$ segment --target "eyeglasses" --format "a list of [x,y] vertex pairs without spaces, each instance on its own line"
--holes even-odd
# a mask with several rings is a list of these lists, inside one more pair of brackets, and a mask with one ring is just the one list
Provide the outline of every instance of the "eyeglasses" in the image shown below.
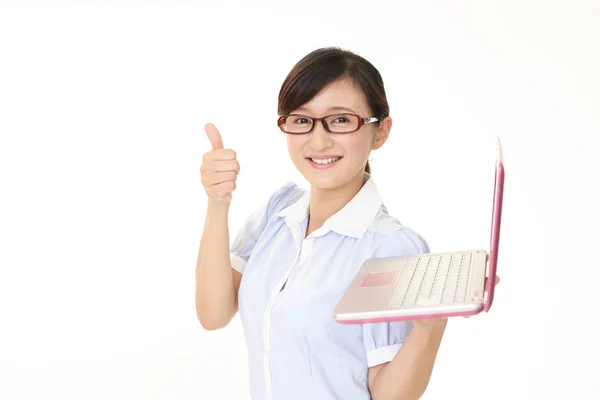
[[291,134],[304,134],[312,132],[318,120],[320,121],[327,132],[344,134],[354,132],[360,129],[363,125],[375,122],[380,121],[380,118],[373,117],[365,118],[355,114],[344,113],[346,114],[337,114],[329,115],[319,118],[311,117],[299,114],[292,114],[285,116],[278,117],[278,125],[283,132]]

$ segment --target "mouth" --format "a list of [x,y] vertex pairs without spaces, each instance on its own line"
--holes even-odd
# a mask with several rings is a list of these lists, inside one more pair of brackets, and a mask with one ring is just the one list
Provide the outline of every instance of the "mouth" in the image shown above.
[[320,169],[329,168],[337,164],[343,157],[341,156],[320,156],[318,157],[306,157],[307,161],[315,168]]

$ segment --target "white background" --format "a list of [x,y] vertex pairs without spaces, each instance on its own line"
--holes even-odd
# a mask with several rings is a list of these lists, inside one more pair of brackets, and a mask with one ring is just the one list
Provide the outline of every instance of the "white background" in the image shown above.
[[205,196],[198,177],[201,157],[210,147],[202,126],[211,120],[221,129],[226,147],[235,148],[242,168],[231,209],[231,232],[280,185],[290,180],[306,186],[288,158],[284,136],[275,126],[278,89],[292,66],[307,53],[321,46],[336,45],[355,51],[370,60],[384,76],[394,122],[390,141],[372,157],[373,176],[391,213],[427,238],[434,251],[488,247],[491,210],[495,137],[500,135],[505,149],[506,185],[499,271],[502,278],[491,313],[468,319],[453,319],[448,327],[425,399],[600,399],[599,295],[600,152],[600,8],[597,1],[317,1],[185,2],[15,1],[0,2],[0,399],[248,399],[245,341],[238,317],[223,331],[205,332],[196,319],[194,305],[194,269],[205,209]]

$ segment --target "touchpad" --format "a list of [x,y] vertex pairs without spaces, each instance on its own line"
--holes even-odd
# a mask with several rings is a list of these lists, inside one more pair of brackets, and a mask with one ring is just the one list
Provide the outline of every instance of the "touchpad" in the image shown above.
[[385,286],[393,284],[398,271],[389,271],[387,272],[372,272],[367,275],[362,284],[361,287],[374,287]]

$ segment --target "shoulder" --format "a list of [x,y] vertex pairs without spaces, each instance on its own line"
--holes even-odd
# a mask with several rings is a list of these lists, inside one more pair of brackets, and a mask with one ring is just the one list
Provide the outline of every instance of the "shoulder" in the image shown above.
[[369,234],[373,236],[373,240],[375,245],[375,257],[384,257],[403,256],[430,252],[429,246],[425,238],[416,230],[408,226],[404,225],[396,218],[388,214],[387,210],[383,205],[369,229]]

